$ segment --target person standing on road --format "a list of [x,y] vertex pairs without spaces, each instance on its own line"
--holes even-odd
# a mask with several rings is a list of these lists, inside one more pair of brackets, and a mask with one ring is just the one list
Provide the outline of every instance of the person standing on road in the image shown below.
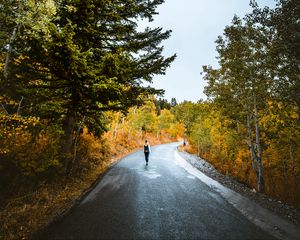
[[148,141],[149,140],[145,140],[144,148],[144,152],[145,156],[146,166],[148,165],[149,157],[151,150],[150,145]]

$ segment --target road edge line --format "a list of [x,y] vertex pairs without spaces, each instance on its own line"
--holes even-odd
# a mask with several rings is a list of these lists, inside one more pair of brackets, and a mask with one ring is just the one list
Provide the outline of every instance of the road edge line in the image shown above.
[[273,236],[279,239],[286,240],[293,240],[299,239],[300,233],[300,227],[282,218],[247,198],[236,192],[226,187],[220,183],[213,179],[209,177],[186,161],[184,158],[179,155],[177,147],[173,153],[178,164],[188,172],[196,177],[201,181],[220,194],[225,200],[236,208],[240,212],[249,220],[256,225],[272,235]]

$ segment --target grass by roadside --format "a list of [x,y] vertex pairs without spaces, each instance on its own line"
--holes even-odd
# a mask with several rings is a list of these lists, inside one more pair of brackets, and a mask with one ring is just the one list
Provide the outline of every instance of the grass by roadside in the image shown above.
[[127,155],[127,151],[112,159],[102,163],[87,174],[81,176],[77,178],[68,179],[68,178],[61,179],[60,181],[53,184],[41,184],[37,190],[31,194],[16,199],[12,199],[1,209],[0,216],[0,224],[1,226],[0,239],[28,239],[31,234],[38,229],[43,227],[49,222],[68,211],[80,196],[85,193],[86,190],[90,188],[97,179],[108,167],[113,162],[123,155]]

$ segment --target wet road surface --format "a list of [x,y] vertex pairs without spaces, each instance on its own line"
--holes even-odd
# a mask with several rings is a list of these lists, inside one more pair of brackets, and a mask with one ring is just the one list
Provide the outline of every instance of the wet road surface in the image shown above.
[[173,143],[152,147],[149,165],[146,167],[142,151],[129,155],[109,170],[98,184],[76,208],[62,220],[53,224],[42,233],[40,238],[55,239],[275,239],[249,221],[232,206],[225,201],[219,194],[175,163],[174,152],[178,143]]

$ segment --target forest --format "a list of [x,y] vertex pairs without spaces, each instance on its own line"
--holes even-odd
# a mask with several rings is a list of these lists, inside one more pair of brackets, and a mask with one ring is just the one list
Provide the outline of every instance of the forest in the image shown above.
[[[4,47],[1,52],[1,120],[1,151],[1,178],[4,188],[11,189],[10,185],[19,178],[33,178],[37,181],[53,177],[57,174],[67,176],[71,174],[80,156],[80,139],[85,130],[96,137],[101,137],[109,128],[113,121],[123,114],[129,118],[133,107],[138,108],[136,117],[140,108],[155,95],[161,95],[163,90],[155,89],[150,86],[154,74],[163,74],[176,56],[165,57],[161,55],[163,48],[160,43],[169,37],[171,31],[164,31],[160,28],[153,29],[147,28],[142,31],[137,30],[137,21],[141,19],[151,20],[157,6],[164,1],[130,1],[126,2],[104,1],[35,1],[31,1],[12,1],[1,5],[1,26],[0,45]],[[149,106],[148,120],[141,119],[140,123],[131,122],[133,128],[146,132],[153,128],[151,121],[153,117],[153,100]],[[117,129],[113,129],[114,133],[117,136]],[[118,116],[111,116],[117,112]]]
[[225,174],[229,174],[257,191],[299,206],[300,198],[300,82],[300,2],[292,0],[278,1],[275,9],[266,8],[260,8],[255,1],[250,1],[253,11],[242,18],[234,16],[230,25],[226,26],[222,35],[215,40],[219,67],[203,66],[202,74],[207,84],[205,90],[208,100],[196,103],[186,102],[177,110],[182,116],[191,145],[191,151],[198,154],[209,161]]
[[57,209],[64,208],[82,194],[110,164],[131,151],[141,147],[146,137],[154,144],[176,140],[183,128],[170,111],[171,104],[161,98],[163,90],[150,87],[154,75],[164,74],[177,55],[166,57],[162,55],[164,41],[170,37],[171,31],[158,28],[138,29],[138,21],[152,22],[158,5],[164,0],[107,1],[47,0],[6,0],[0,2],[0,172],[0,238],[11,239],[27,238],[32,231],[45,224]]
[[171,30],[148,27],[142,30],[137,27],[140,20],[151,22],[157,13],[156,8],[165,0],[105,0],[101,1],[91,0],[82,1],[72,0],[0,0],[0,209],[0,236],[12,239],[25,238],[53,217],[53,211],[67,205],[82,194],[83,189],[87,189],[110,164],[127,154],[140,148],[147,137],[153,145],[184,139],[186,151],[196,154],[211,163],[222,173],[233,177],[256,191],[298,206],[300,202],[300,6],[299,0],[279,0],[275,8],[260,8],[255,1],[251,1],[252,12],[241,17],[235,16],[215,42],[219,66],[215,68],[209,65],[203,66],[201,73],[206,84],[205,92],[207,99],[195,103],[187,101],[178,103],[174,97],[169,103],[163,96],[165,90],[152,88],[151,83],[155,75],[164,75],[177,55],[163,56],[163,42],[171,36]]

